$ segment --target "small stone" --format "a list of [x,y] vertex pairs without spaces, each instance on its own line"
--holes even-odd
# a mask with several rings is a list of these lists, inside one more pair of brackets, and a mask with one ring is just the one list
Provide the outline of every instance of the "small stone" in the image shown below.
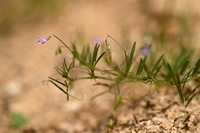
[[174,118],[175,115],[173,111],[169,111],[168,113],[167,111],[167,116],[170,118]]
[[164,118],[154,117],[152,120],[153,123],[157,125],[158,125],[165,121],[165,119]]
[[4,90],[7,94],[12,96],[19,95],[22,91],[23,87],[23,83],[19,81],[11,81],[9,82],[5,85]]
[[166,131],[170,130],[170,129],[173,125],[173,123],[166,121],[161,124],[160,125],[163,129],[168,130]]

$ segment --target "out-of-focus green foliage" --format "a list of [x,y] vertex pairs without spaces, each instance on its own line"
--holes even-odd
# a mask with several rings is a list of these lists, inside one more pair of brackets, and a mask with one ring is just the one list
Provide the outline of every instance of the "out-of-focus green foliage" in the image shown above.
[[21,127],[27,123],[27,121],[24,117],[24,116],[18,113],[13,113],[11,117],[11,126],[16,129],[20,128]]
[[60,11],[69,0],[58,0],[60,1],[52,0],[13,0],[1,0],[0,3],[0,15],[1,13],[0,20],[0,35],[5,35],[9,33],[17,26],[21,27],[28,26],[33,25],[31,24],[36,24],[41,21],[47,19],[54,19]]

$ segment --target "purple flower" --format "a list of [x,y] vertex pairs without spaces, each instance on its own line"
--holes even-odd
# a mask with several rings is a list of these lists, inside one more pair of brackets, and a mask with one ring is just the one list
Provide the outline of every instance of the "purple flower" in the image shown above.
[[99,37],[95,37],[93,38],[93,42],[96,46],[96,44],[99,45],[103,42],[102,41]]
[[43,44],[48,41],[51,37],[52,36],[49,36],[43,39],[41,36],[38,36],[38,37],[40,40],[38,42],[39,45]]
[[150,47],[148,46],[143,46],[141,49],[141,54],[145,56],[147,56],[148,55],[150,51]]

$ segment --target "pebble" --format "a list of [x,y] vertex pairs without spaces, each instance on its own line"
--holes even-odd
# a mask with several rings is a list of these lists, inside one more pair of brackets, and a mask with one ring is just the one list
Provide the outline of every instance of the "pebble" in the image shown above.
[[5,93],[7,93],[9,95],[14,96],[18,95],[22,92],[23,88],[23,83],[21,81],[13,80],[15,81],[11,81],[7,83],[6,84],[4,88]]

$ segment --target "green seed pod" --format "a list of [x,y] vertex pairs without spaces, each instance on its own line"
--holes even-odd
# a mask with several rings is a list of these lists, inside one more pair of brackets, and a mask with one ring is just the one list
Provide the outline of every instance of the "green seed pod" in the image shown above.
[[112,60],[111,57],[111,48],[109,43],[107,39],[105,40],[106,48],[106,52],[105,50],[106,58],[107,61],[110,65]]

